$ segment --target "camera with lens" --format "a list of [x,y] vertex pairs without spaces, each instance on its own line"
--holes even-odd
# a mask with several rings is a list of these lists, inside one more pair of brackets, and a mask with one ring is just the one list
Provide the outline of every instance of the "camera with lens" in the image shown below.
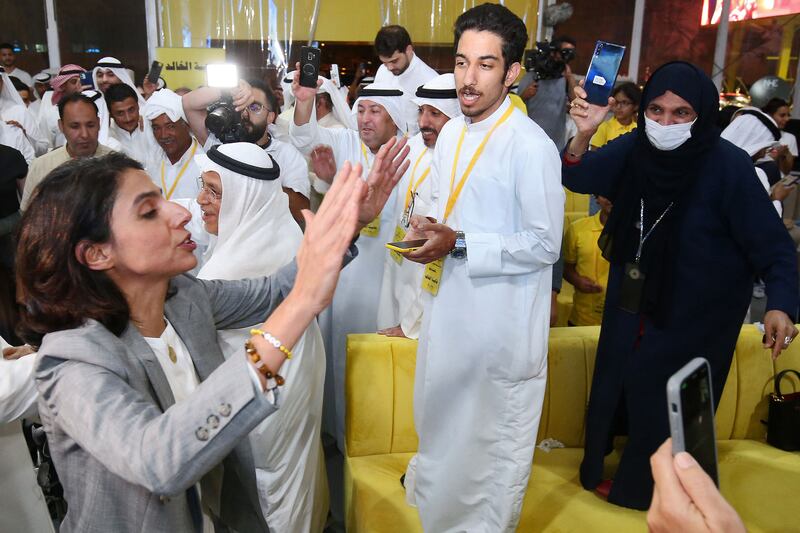
[[206,129],[213,134],[223,143],[241,142],[245,137],[245,131],[242,121],[241,113],[236,111],[231,98],[230,94],[223,94],[222,98],[208,107],[205,122]]
[[[525,52],[524,65],[526,71],[533,73],[535,80],[545,80],[556,79],[562,76],[568,62],[572,60],[575,56],[575,50],[571,48],[560,49],[546,41],[536,43],[536,48],[529,50]],[[560,59],[556,58],[556,53],[559,53]]]

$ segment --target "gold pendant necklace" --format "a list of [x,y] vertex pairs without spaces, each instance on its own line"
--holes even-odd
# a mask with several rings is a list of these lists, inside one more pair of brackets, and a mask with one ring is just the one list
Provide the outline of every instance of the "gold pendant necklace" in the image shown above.
[[177,364],[177,356],[175,351],[171,345],[168,345],[168,354],[169,358],[173,364]]

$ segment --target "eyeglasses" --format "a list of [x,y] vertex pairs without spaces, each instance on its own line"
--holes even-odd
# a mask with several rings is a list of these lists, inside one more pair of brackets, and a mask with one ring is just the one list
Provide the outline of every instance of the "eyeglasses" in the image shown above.
[[265,106],[264,105],[257,102],[254,102],[247,106],[247,110],[251,113],[258,114],[262,112],[265,108]]
[[621,100],[617,100],[615,103],[615,107],[629,107],[634,105],[635,104],[631,101]]
[[221,194],[219,194],[212,189],[205,185],[203,178],[198,176],[197,181],[200,192],[204,192],[209,198],[212,202],[216,202],[217,200],[221,199]]

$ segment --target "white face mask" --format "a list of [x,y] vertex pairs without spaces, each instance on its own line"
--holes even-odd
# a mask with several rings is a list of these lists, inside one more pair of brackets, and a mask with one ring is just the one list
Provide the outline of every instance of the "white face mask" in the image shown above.
[[659,150],[666,151],[670,151],[679,147],[691,138],[691,129],[696,119],[688,123],[675,124],[667,126],[662,125],[655,121],[645,117],[645,128],[648,139],[653,146]]

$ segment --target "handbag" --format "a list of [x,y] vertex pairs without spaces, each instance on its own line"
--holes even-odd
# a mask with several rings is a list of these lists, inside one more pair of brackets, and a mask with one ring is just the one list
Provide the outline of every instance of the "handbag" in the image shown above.
[[774,392],[770,394],[769,399],[767,427],[767,442],[774,447],[787,451],[800,451],[800,392],[795,392],[785,395],[780,392],[780,383],[787,374],[793,374],[800,378],[800,372],[792,369],[786,369],[777,374],[774,379]]

